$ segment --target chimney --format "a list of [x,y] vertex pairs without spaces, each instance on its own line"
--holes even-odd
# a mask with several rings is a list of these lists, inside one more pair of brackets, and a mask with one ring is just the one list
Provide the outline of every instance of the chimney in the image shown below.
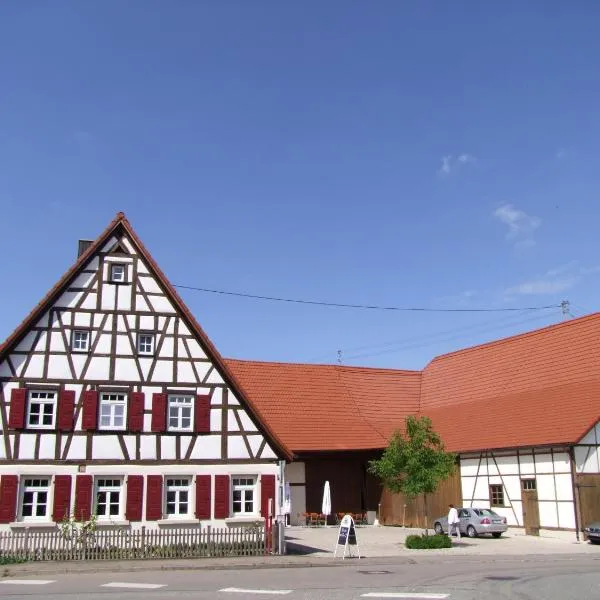
[[89,247],[93,242],[93,240],[86,240],[82,239],[78,241],[78,253],[77,257],[79,258]]

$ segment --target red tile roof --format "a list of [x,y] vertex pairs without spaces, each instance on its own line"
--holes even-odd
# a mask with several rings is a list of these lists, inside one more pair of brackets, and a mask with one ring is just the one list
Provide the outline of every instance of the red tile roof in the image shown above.
[[294,452],[357,449],[376,449],[384,447],[395,423],[402,422],[405,415],[418,410],[420,372],[340,366],[247,361],[226,359],[227,364],[274,429]]
[[393,430],[403,426],[404,418],[410,414],[430,415],[450,451],[463,451],[549,444],[574,443],[600,418],[600,312],[545,328],[437,357],[421,372],[325,365],[313,365],[227,360],[228,365],[275,430],[293,451],[342,450],[383,448]]

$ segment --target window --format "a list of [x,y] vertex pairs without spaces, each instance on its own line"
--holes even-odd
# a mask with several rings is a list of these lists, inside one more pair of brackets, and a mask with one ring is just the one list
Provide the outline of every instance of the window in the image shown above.
[[256,479],[253,477],[232,477],[233,503],[233,511],[234,515],[255,514],[255,497]]
[[490,496],[490,502],[492,506],[504,506],[504,492],[502,484],[493,484],[489,486]]
[[109,519],[113,517],[119,517],[121,514],[121,479],[107,479],[103,478],[96,481],[96,498],[95,513],[99,519]]
[[522,489],[525,491],[533,491],[537,489],[536,484],[536,480],[534,479],[523,479],[522,482]]
[[102,393],[100,400],[100,429],[110,429],[121,430],[125,429],[126,395],[122,393]]
[[50,391],[30,391],[29,400],[27,422],[27,426],[31,428],[50,429],[54,428],[55,424],[56,392]]
[[49,516],[48,498],[49,496],[49,479],[45,478],[27,478],[23,480],[21,503],[21,518],[24,520],[46,520]]
[[193,396],[171,395],[168,399],[168,430],[173,431],[192,431]]
[[114,283],[126,283],[126,265],[114,263],[110,265],[110,281]]
[[167,517],[181,517],[189,515],[190,501],[190,480],[187,478],[170,478],[166,480],[166,511]]
[[152,355],[154,352],[154,334],[143,333],[138,335],[138,353],[145,355]]
[[72,346],[72,351],[87,352],[89,349],[89,331],[73,331]]

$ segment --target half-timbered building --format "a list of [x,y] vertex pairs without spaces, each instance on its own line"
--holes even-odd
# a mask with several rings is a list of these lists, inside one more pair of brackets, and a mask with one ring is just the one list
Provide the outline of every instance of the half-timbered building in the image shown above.
[[291,455],[274,433],[150,255],[121,212],[95,242],[81,243],[77,261],[0,348],[0,523],[3,528],[49,527],[70,517],[85,521],[95,514],[99,526],[153,526],[254,523],[266,517],[270,506],[277,506],[281,483],[281,462]]

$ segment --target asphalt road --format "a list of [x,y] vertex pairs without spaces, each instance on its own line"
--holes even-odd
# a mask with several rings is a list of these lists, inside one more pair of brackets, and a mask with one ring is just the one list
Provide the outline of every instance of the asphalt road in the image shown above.
[[159,600],[167,599],[228,600],[285,597],[291,600],[348,600],[362,598],[396,598],[434,600],[502,600],[506,599],[529,600],[600,600],[600,556],[554,557],[545,556],[516,559],[481,560],[477,557],[455,557],[435,560],[386,562],[352,560],[341,566],[183,571],[159,571],[128,573],[66,574],[4,578],[0,580],[0,600],[22,600],[80,598],[86,600]]

